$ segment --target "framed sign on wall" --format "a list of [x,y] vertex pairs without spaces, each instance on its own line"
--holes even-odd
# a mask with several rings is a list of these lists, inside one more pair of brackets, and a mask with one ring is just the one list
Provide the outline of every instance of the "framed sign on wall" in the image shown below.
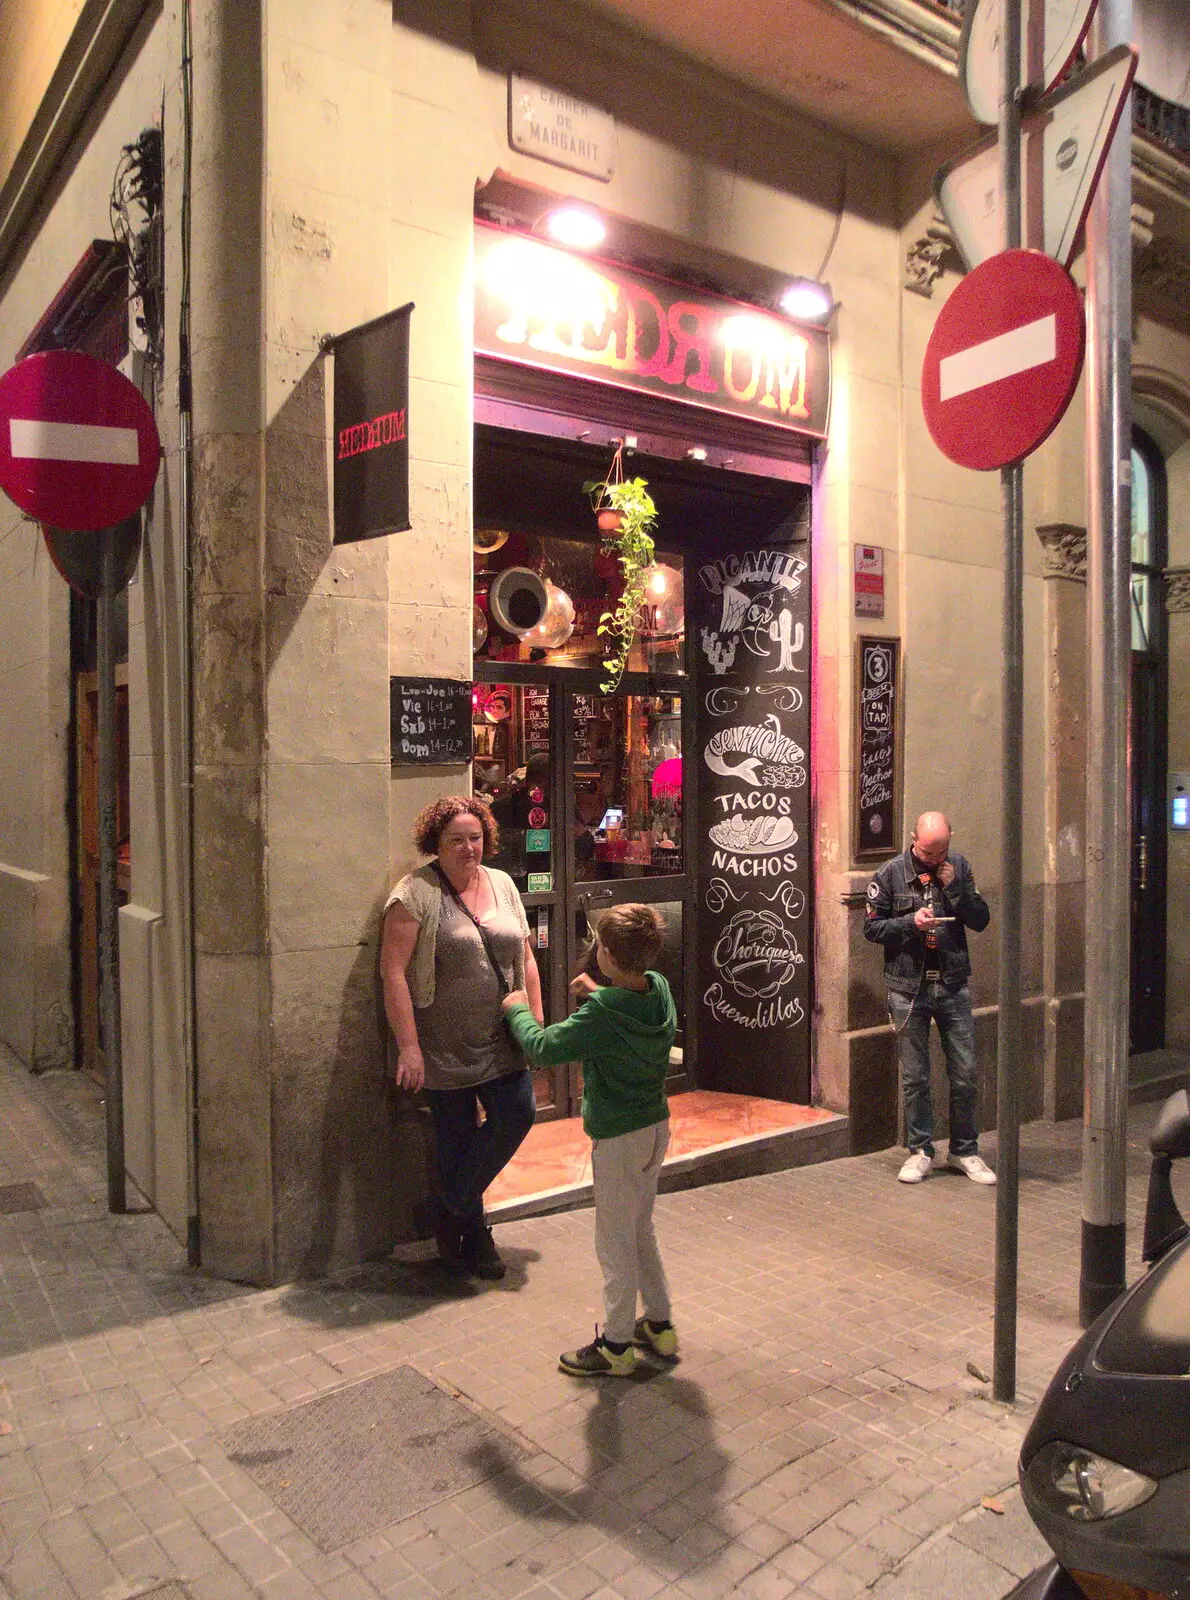
[[901,722],[900,639],[895,637],[860,636],[857,640],[855,711],[855,835],[853,857],[856,862],[880,860],[897,854],[902,847],[899,832],[900,792],[900,726]]

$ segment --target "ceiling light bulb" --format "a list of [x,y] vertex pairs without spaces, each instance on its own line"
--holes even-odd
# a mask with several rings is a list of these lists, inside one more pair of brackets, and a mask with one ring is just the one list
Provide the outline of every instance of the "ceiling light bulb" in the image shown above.
[[553,239],[570,248],[590,250],[601,244],[606,236],[606,227],[602,219],[595,213],[578,207],[567,207],[550,214],[547,221],[547,229]]
[[791,317],[803,320],[824,320],[834,307],[832,297],[828,286],[806,280],[800,280],[790,284],[782,296],[781,307]]

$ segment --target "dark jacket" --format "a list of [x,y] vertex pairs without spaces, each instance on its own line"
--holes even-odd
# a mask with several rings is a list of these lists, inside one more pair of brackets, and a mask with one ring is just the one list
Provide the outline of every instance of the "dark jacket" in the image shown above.
[[922,885],[913,863],[911,848],[881,866],[869,885],[864,931],[866,939],[884,946],[885,958],[884,977],[887,988],[912,997],[921,987],[926,953],[925,935],[913,925],[916,912],[930,902],[937,916],[953,916],[956,920],[937,927],[939,965],[943,984],[955,991],[968,980],[971,970],[966,941],[966,927],[978,933],[988,926],[990,910],[977,889],[971,868],[965,857],[952,851],[949,858],[956,875],[948,887],[943,888],[933,873],[928,885]]
[[664,1088],[676,1026],[676,1009],[665,977],[652,970],[646,974],[649,987],[644,993],[609,986],[598,989],[565,1021],[543,1028],[525,1005],[512,1007],[506,1015],[515,1038],[531,1065],[554,1066],[581,1058],[583,1069],[582,1117],[585,1133],[594,1140],[611,1138],[665,1121],[669,1113]]

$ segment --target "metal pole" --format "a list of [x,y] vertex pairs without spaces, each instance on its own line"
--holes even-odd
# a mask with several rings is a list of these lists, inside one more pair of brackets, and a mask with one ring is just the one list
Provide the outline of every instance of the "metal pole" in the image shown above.
[[[1087,278],[1088,700],[1083,1189],[1079,1319],[1087,1327],[1125,1287],[1125,1159],[1128,1074],[1130,967],[1130,812],[1129,743],[1131,684],[1130,598],[1131,480],[1131,103],[1117,128],[1087,224]],[[1132,0],[1100,0],[1092,39],[1096,56],[1132,37]]]
[[[1004,521],[1004,568],[1002,602],[1002,890],[997,1048],[997,1170],[993,1398],[1006,1403],[1014,1400],[1016,1385],[1019,1124],[1018,1090],[1021,1030],[1021,918],[1023,763],[1023,466],[1017,465],[1001,469],[1001,492]],[[1003,77],[998,136],[1005,250],[1021,247],[1021,0],[1004,0],[1001,41]]]
[[99,919],[100,1018],[104,1045],[108,1194],[109,1212],[124,1213],[126,1204],[120,1005],[118,981],[117,817],[114,604],[118,590],[114,528],[101,532],[101,584],[97,607]]

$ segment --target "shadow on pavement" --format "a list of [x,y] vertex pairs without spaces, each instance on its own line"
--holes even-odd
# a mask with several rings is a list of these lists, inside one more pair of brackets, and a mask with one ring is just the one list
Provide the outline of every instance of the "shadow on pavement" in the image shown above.
[[[641,1560],[679,1574],[730,1549],[730,1539],[713,1527],[713,1512],[724,1496],[731,1459],[715,1439],[713,1414],[700,1384],[676,1376],[672,1364],[643,1358],[633,1379],[576,1379],[574,1384],[591,1388],[593,1401],[582,1426],[587,1459],[535,1475],[524,1470],[520,1453],[512,1443],[484,1442],[471,1457],[507,1508],[523,1516],[527,1512],[562,1525],[590,1525],[636,1549]],[[684,1498],[700,1501],[696,1519],[687,1514],[672,1521],[676,1474],[688,1483]],[[667,1482],[664,1492],[651,1495],[648,1483],[659,1476]]]
[[437,1258],[406,1260],[388,1258],[358,1267],[321,1282],[298,1282],[282,1292],[279,1302],[286,1312],[311,1323],[338,1328],[397,1322],[423,1313],[429,1304],[472,1300],[484,1294],[516,1293],[528,1284],[528,1266],[541,1258],[537,1250],[501,1246],[501,1253],[508,1269],[503,1281],[487,1282],[449,1271]]

